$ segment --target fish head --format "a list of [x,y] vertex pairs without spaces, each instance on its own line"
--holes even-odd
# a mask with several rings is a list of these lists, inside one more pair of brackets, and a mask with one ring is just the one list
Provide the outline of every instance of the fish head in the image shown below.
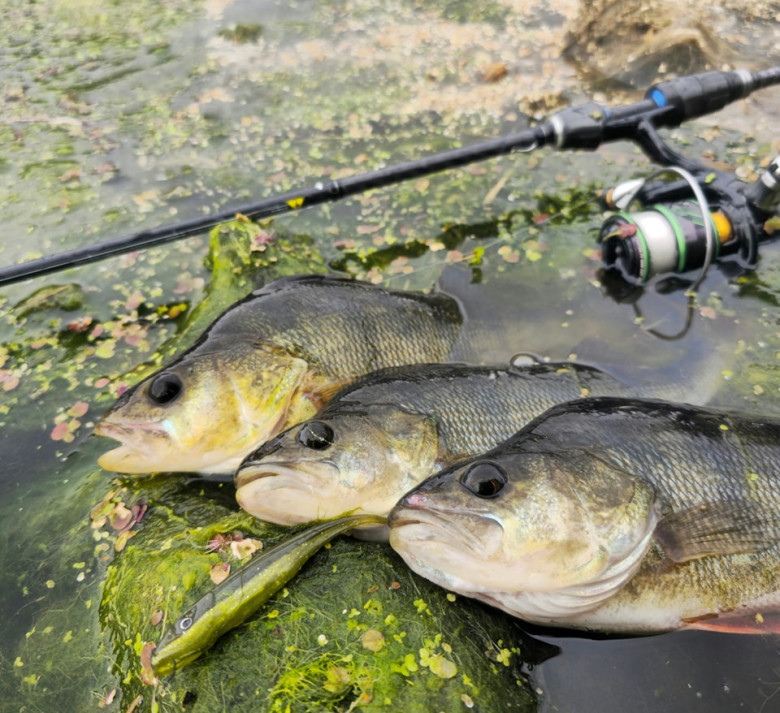
[[386,515],[402,494],[432,472],[438,448],[435,422],[428,416],[408,412],[393,405],[378,404],[361,409],[331,412],[327,409],[313,419],[289,429],[248,457],[236,472],[237,499],[241,507],[261,519],[279,524],[290,525],[330,519],[348,513]]
[[609,580],[607,587],[622,585],[629,570],[632,574],[649,546],[655,522],[649,488],[584,453],[495,452],[467,462],[432,477],[404,496],[389,515],[390,543],[414,570],[445,588],[487,600],[496,593],[548,593],[596,586],[598,582]]
[[185,354],[179,361],[153,374],[123,394],[97,425],[94,433],[120,441],[120,445],[99,457],[99,465],[108,470],[133,474],[166,471],[212,473],[232,473],[245,455],[280,431],[291,410],[301,411],[300,404],[295,405],[307,368],[306,362],[281,351],[239,344],[231,348],[209,352]]

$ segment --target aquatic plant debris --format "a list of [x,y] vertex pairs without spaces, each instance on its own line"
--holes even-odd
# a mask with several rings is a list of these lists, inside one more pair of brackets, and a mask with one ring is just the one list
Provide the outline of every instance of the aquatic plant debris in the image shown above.
[[[0,603],[8,616],[0,647],[10,670],[0,681],[1,698],[15,708],[67,711],[97,710],[144,711],[415,709],[420,701],[436,710],[495,709],[509,697],[518,710],[534,710],[536,694],[520,668],[528,647],[511,621],[474,609],[419,581],[380,548],[345,540],[319,555],[267,611],[222,641],[209,656],[161,687],[141,683],[143,643],[159,640],[163,619],[186,593],[212,586],[209,571],[223,555],[206,551],[209,540],[236,528],[271,545],[284,535],[237,516],[229,488],[206,484],[115,480],[93,466],[102,449],[90,436],[91,422],[123,391],[186,345],[228,303],[282,274],[336,270],[396,288],[429,289],[447,262],[464,265],[487,286],[504,277],[503,298],[521,301],[529,284],[539,306],[562,294],[579,306],[600,289],[592,233],[601,222],[590,191],[648,171],[647,163],[631,148],[615,145],[608,154],[513,156],[263,223],[232,223],[211,234],[3,290],[0,299],[0,440],[4,458],[3,515],[13,526],[0,531],[6,576]],[[86,0],[48,0],[33,4],[6,3],[0,11],[9,51],[0,58],[7,79],[0,132],[4,148],[0,186],[6,240],[0,248],[3,263],[166,223],[299,185],[303,178],[338,177],[520,128],[566,104],[591,98],[617,104],[636,96],[591,86],[560,60],[560,40],[574,16],[575,3],[398,3],[389,8],[370,2],[294,4],[269,13],[256,40],[240,44],[218,31],[258,22],[244,15],[252,3],[191,2],[99,4]],[[699,298],[717,314],[713,324],[739,320],[743,342],[721,400],[771,411],[780,396],[780,335],[776,321],[780,284],[779,256],[769,245],[757,273],[732,280],[717,275]],[[685,151],[753,175],[766,156],[778,153],[775,102],[762,100],[672,133]],[[94,530],[88,512],[108,495],[109,512],[121,502],[130,512],[143,498],[148,512],[128,528],[122,552],[108,518]],[[420,664],[420,652],[438,633],[454,652],[432,649],[459,667],[454,678],[442,679]],[[535,329],[552,334],[565,319],[576,337],[577,322],[561,310]],[[385,647],[372,653],[359,640],[371,628],[385,636]],[[486,83],[483,72],[493,62],[506,64],[506,77]],[[654,681],[660,705],[672,689],[669,680]],[[496,252],[505,244],[521,258],[512,264]],[[83,417],[66,413],[79,401],[90,405]],[[52,290],[43,302],[25,301],[43,287]],[[383,612],[363,608],[370,598],[382,603]],[[74,440],[51,440],[56,426]],[[510,649],[509,667],[492,656]],[[751,4],[751,14],[767,12],[763,2]],[[524,244],[543,256],[532,261]],[[254,245],[239,249],[246,234]]]

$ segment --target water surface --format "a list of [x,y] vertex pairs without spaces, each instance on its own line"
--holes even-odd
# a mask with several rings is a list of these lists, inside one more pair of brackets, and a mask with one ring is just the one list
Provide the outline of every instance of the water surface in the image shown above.
[[[522,128],[539,116],[596,93],[613,104],[636,100],[630,89],[598,86],[559,58],[563,34],[576,9],[572,1],[524,7],[501,3],[400,2],[389,8],[367,0],[338,3],[253,1],[116,5],[52,0],[2,9],[9,43],[0,57],[4,88],[0,189],[5,235],[0,254],[3,264],[236,205],[326,177],[339,177]],[[672,379],[690,397],[763,413],[780,413],[780,249],[767,243],[758,270],[749,277],[714,268],[700,289],[691,326],[676,340],[657,339],[648,328],[673,336],[687,323],[686,300],[681,290],[633,292],[614,299],[603,284],[594,236],[602,218],[592,190],[651,170],[631,146],[613,145],[593,154],[538,153],[499,159],[278,218],[260,231],[271,246],[260,280],[288,271],[335,269],[398,288],[429,289],[437,282],[461,298],[470,320],[462,358],[502,361],[518,351],[593,361],[631,380]],[[136,376],[129,373],[174,336],[208,287],[207,235],[4,288],[0,294],[0,405],[2,610],[9,613],[0,626],[3,707],[13,710],[87,710],[102,705],[126,711],[143,690],[143,709],[179,709],[187,691],[202,691],[193,705],[206,709],[205,682],[220,660],[240,663],[253,655],[239,645],[268,620],[261,617],[177,681],[168,697],[139,683],[135,629],[97,616],[109,569],[126,561],[115,549],[116,532],[95,526],[90,513],[110,492],[124,490],[196,523],[208,506],[225,518],[236,517],[230,485],[117,481],[94,466],[104,443],[89,435],[97,417]],[[527,681],[540,710],[693,711],[771,710],[780,681],[780,647],[775,637],[737,637],[693,631],[635,639],[599,639],[535,630],[543,656],[504,615],[487,613],[518,649],[510,675]],[[750,179],[780,148],[771,127],[777,125],[778,89],[772,89],[717,116],[667,134],[686,152]],[[219,700],[251,710],[253,692],[239,682]],[[486,80],[493,65],[505,65],[505,79]],[[355,544],[333,546],[346,559]],[[129,644],[106,632],[125,631]],[[251,289],[237,278],[234,292]]]

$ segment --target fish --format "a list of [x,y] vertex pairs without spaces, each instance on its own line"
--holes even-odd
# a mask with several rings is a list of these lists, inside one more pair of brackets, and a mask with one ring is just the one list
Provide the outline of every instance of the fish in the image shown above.
[[552,408],[495,448],[432,476],[403,496],[389,514],[390,544],[416,573],[453,592],[484,602],[528,622],[548,626],[625,634],[643,634],[689,628],[731,632],[780,631],[780,419],[656,400],[603,397],[572,401]]
[[151,666],[157,676],[167,676],[189,664],[210,648],[219,637],[244,622],[279,589],[294,577],[304,564],[322,547],[334,538],[358,525],[378,520],[371,516],[353,516],[317,525],[302,531],[268,551],[254,557],[251,562],[216,586],[185,611],[164,634],[151,656]]
[[[316,416],[283,432],[246,458],[235,472],[236,498],[241,508],[264,520],[282,525],[294,525],[337,517],[347,512],[386,515],[402,495],[430,475],[451,464],[493,448],[553,405],[590,395],[659,395],[675,391],[673,386],[635,388],[592,366],[573,362],[544,362],[515,366],[472,366],[461,364],[429,364],[384,369],[361,378],[341,390]],[[371,539],[383,539],[388,531],[360,529],[355,532]]]
[[457,300],[444,294],[395,291],[359,281],[332,276],[306,275],[279,279],[248,295],[219,316],[201,338],[178,358],[125,392],[100,420],[94,433],[120,442],[119,446],[103,454],[97,462],[106,470],[132,474],[155,472],[186,472],[231,475],[245,456],[288,426],[311,417],[341,387],[358,376],[392,365],[446,360],[460,332],[463,318]]

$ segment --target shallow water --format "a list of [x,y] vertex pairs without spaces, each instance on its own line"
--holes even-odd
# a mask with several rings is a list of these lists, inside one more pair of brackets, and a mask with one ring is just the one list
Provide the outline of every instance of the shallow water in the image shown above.
[[[193,216],[330,177],[343,176],[526,126],[528,113],[554,111],[558,102],[581,101],[595,89],[558,58],[560,40],[575,3],[550,5],[489,3],[476,10],[453,2],[397,3],[390,9],[370,3],[181,2],[104,8],[102,3],[52,1],[0,10],[11,41],[0,58],[5,94],[0,191],[6,237],[0,253],[3,263]],[[647,290],[636,303],[611,299],[601,282],[593,234],[602,220],[590,190],[649,171],[646,161],[631,147],[614,145],[592,155],[541,153],[499,159],[278,218],[266,230],[289,241],[299,256],[308,234],[321,255],[301,258],[306,266],[329,264],[356,276],[400,288],[427,289],[436,282],[462,299],[470,320],[462,358],[501,361],[519,351],[593,361],[636,381],[661,378],[678,382],[690,399],[780,414],[780,248],[767,243],[756,274],[742,278],[714,268],[701,288],[691,328],[674,342],[654,338],[646,327],[674,335],[686,322],[684,295]],[[106,670],[109,653],[95,653],[94,612],[113,553],[90,528],[88,513],[114,485],[110,475],[93,470],[102,446],[89,430],[134,369],[175,333],[208,284],[205,236],[0,290],[1,463],[0,604],[9,615],[0,625],[1,701],[8,710],[48,710],[53,700],[71,700],[73,711],[96,705],[126,673]],[[529,671],[541,710],[622,710],[691,711],[771,710],[780,679],[780,645],[775,637],[741,637],[695,632],[636,639],[598,640],[533,632],[562,650]],[[780,149],[775,133],[780,89],[771,89],[707,121],[669,133],[688,154],[720,162],[747,178]],[[177,494],[189,507],[201,497],[231,508],[230,487],[193,483]],[[498,83],[483,80],[487,65],[504,62],[509,74]],[[629,96],[619,92],[601,97],[618,104]],[[76,285],[41,296],[39,288]]]

